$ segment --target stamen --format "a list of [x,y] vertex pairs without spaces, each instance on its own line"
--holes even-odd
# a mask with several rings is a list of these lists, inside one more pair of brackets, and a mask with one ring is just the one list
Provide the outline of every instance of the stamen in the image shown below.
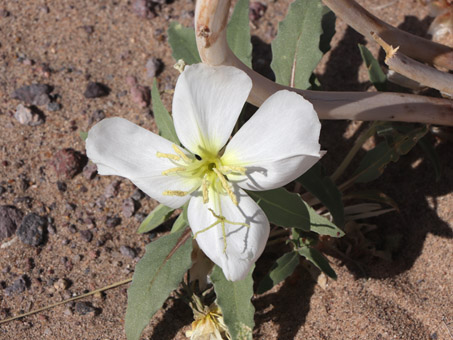
[[240,174],[245,175],[246,173],[246,169],[245,167],[235,166],[223,166],[220,168],[222,172],[228,172],[228,174],[231,173],[235,172]]
[[211,169],[216,173],[221,183],[223,188],[225,189],[228,194],[234,205],[238,205],[237,197],[231,189],[227,181],[224,176],[217,168],[216,168]]
[[174,150],[186,163],[190,162],[190,158],[175,144],[172,145],[172,146]]
[[170,190],[168,190],[163,192],[163,195],[168,196],[177,196],[181,197],[185,196],[190,193],[186,191]]
[[161,158],[165,158],[175,160],[177,161],[180,160],[180,157],[177,155],[166,153],[157,152],[157,154],[156,152],[157,157]]
[[181,172],[186,170],[186,168],[184,167],[176,167],[172,168],[162,171],[162,175],[167,175],[173,173]]
[[208,181],[206,177],[204,177],[202,183],[203,202],[205,204],[209,202],[208,189]]

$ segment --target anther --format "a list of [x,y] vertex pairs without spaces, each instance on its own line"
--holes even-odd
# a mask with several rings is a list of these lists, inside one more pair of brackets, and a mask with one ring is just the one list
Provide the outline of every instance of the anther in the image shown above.
[[190,160],[188,156],[175,144],[172,145],[172,146],[174,150],[186,163],[190,162]]
[[202,183],[203,202],[205,204],[209,202],[208,189],[208,180],[204,176]]
[[177,196],[181,197],[185,196],[190,193],[186,191],[170,190],[168,190],[163,192],[163,195],[168,196]]
[[197,154],[195,154],[195,158],[200,161],[202,160],[202,157]]
[[157,152],[156,155],[158,158],[165,158],[175,160],[180,160],[180,157],[177,155],[165,153]]
[[162,175],[167,175],[173,173],[181,172],[186,170],[186,168],[184,167],[176,167],[172,168],[162,171]]
[[219,179],[223,188],[224,188],[227,193],[232,201],[234,205],[238,205],[237,198],[233,191],[231,189],[227,181],[224,176],[217,168],[216,168],[211,169],[215,172]]

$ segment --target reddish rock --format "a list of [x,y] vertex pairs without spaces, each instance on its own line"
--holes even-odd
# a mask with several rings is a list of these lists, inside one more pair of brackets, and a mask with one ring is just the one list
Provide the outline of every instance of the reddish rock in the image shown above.
[[67,148],[59,151],[55,154],[52,163],[59,178],[72,179],[76,175],[81,172],[83,168],[87,162],[87,157],[71,148]]

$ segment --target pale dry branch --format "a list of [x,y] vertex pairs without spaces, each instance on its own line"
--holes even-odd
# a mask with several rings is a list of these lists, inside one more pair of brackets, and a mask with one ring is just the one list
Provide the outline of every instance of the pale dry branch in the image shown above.
[[421,84],[438,90],[451,96],[453,95],[453,75],[448,73],[442,72],[434,68],[414,60],[408,57],[399,51],[399,47],[395,48],[389,44],[376,34],[372,32],[372,36],[377,43],[383,48],[386,53],[385,63],[393,70]]
[[339,17],[358,32],[372,40],[371,32],[374,32],[391,45],[396,46],[400,46],[400,51],[404,54],[410,57],[424,62],[451,70],[453,70],[453,50],[452,48],[423,38],[398,29],[381,20],[367,11],[353,0],[323,0],[324,3]]
[[306,91],[292,88],[275,83],[252,70],[241,62],[229,48],[226,37],[226,28],[230,4],[230,0],[198,0],[196,5],[195,20],[196,39],[199,53],[203,62],[212,65],[227,65],[234,66],[246,72],[251,78],[253,82],[253,87],[248,99],[251,104],[259,106],[271,95],[279,90],[286,89],[297,92],[312,103],[321,119],[341,119],[371,121],[377,120],[428,123],[444,125],[453,125],[453,104],[450,100],[398,93],[343,92]]

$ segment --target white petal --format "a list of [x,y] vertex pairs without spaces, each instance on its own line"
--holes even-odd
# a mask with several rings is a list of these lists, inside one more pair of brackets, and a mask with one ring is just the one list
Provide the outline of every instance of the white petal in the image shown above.
[[248,224],[250,227],[225,223],[226,245],[226,250],[224,250],[224,238],[221,224],[197,234],[196,241],[205,254],[215,263],[221,267],[227,279],[233,281],[242,280],[249,272],[251,267],[261,254],[266,244],[269,234],[270,227],[266,216],[259,206],[241,189],[236,187],[236,194],[238,198],[238,206],[234,205],[228,195],[218,195],[210,189],[210,202],[204,205],[202,196],[195,196],[190,200],[188,210],[188,220],[194,234],[208,227],[217,221],[216,217],[207,209],[211,207],[217,214],[221,215],[231,222]]
[[237,183],[242,188],[256,191],[273,189],[285,185],[298,177],[318,161],[321,156],[319,143],[320,123],[311,103],[307,101],[297,94],[284,90],[276,93],[267,99],[258,110],[230,141],[222,158],[223,165],[247,167],[246,176],[231,174],[227,176],[229,180]]
[[251,79],[242,71],[236,68],[228,66],[219,66],[215,67],[202,64],[188,66],[178,79],[175,90],[173,101],[173,114],[176,132],[182,144],[193,153],[198,155],[209,153],[216,155],[220,149],[224,146],[229,138],[243,106],[252,87]]
[[87,156],[97,165],[98,173],[102,175],[117,175],[130,179],[134,184],[151,197],[172,208],[177,208],[184,204],[191,196],[170,196],[162,195],[164,191],[171,190],[188,191],[200,185],[200,180],[183,178],[175,174],[166,176],[162,175],[162,171],[176,167],[169,159],[156,157],[157,152],[168,153],[175,153],[171,142],[147,130],[124,119],[116,117],[103,120],[90,129],[86,143]]

